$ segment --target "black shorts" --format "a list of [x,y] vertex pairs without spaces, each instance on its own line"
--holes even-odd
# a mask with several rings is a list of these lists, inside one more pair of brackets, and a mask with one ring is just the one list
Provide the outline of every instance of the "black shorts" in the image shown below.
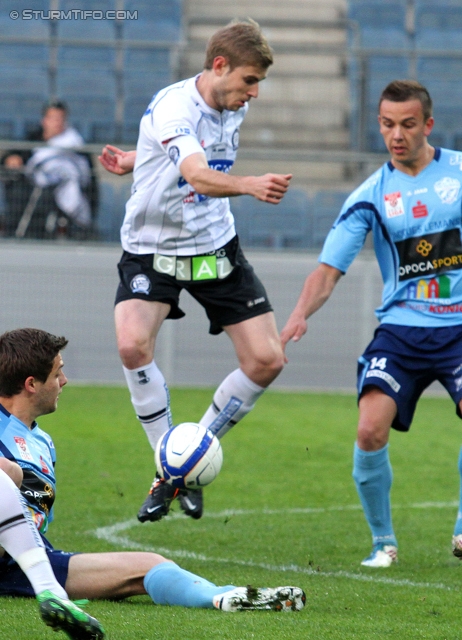
[[[25,574],[16,562],[6,553],[0,560],[0,596],[35,597],[31,584]],[[55,576],[60,585],[65,589],[70,558],[76,554],[54,549],[47,539],[42,536],[48,557]]]
[[153,254],[135,255],[124,251],[118,266],[120,281],[116,296],[115,305],[124,300],[135,299],[163,302],[172,306],[167,318],[177,319],[186,315],[179,307],[180,292],[184,289],[202,305],[210,322],[209,333],[216,335],[222,332],[224,326],[235,324],[259,315],[272,311],[265,288],[244,256],[237,236],[219,250],[202,256],[182,256],[177,258],[183,262],[189,259],[200,262],[202,257],[206,272],[209,271],[208,260],[217,262],[227,259],[232,271],[224,277],[214,277],[218,273],[211,261],[210,274],[210,279],[180,279],[176,276],[154,270],[154,259],[159,264],[158,257],[166,263],[172,263],[176,260],[174,256],[157,256]]

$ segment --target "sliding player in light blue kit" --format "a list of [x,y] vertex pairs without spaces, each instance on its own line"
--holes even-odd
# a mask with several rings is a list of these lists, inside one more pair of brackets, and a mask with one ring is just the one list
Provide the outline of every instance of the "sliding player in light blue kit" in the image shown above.
[[[361,564],[371,567],[387,567],[397,560],[397,541],[391,519],[390,496],[392,473],[388,452],[388,440],[391,427],[400,431],[409,431],[416,404],[423,391],[435,380],[439,380],[451,396],[461,418],[462,404],[462,248],[461,235],[462,215],[462,153],[433,147],[426,140],[433,127],[432,102],[427,90],[415,81],[394,81],[385,88],[379,102],[379,128],[392,158],[347,199],[325,242],[316,270],[307,277],[300,297],[281,335],[284,345],[291,339],[297,342],[307,330],[306,319],[321,307],[362,247],[369,231],[373,234],[375,251],[384,283],[382,303],[376,312],[380,325],[358,364],[359,421],[357,441],[355,445],[353,476],[372,535],[373,552]],[[462,507],[457,518],[453,539],[453,554],[462,558]],[[462,451],[458,467],[462,475]]]
[[[98,640],[104,637],[104,632],[99,622],[75,606],[68,598],[97,598],[116,599],[148,594],[156,604],[215,609],[228,612],[247,610],[297,611],[305,606],[305,594],[301,588],[291,586],[270,588],[219,586],[185,570],[157,553],[144,552],[73,553],[56,550],[44,536],[53,517],[56,482],[54,470],[56,456],[52,438],[38,427],[36,418],[56,411],[59,396],[67,380],[64,374],[61,350],[67,345],[67,340],[37,329],[20,329],[0,335],[0,468],[6,468],[10,478],[1,470],[0,475],[1,503],[7,498],[2,476],[11,484],[15,481],[40,533],[23,549],[3,533],[14,523],[20,525],[26,514],[12,503],[13,511],[8,514],[0,508],[0,516],[7,516],[7,520],[0,519],[0,543],[5,545],[7,553],[0,553],[0,596],[38,596],[42,616],[47,624],[64,631],[75,640]],[[48,563],[48,572],[44,571],[44,562]],[[16,527],[16,538],[21,535]]]

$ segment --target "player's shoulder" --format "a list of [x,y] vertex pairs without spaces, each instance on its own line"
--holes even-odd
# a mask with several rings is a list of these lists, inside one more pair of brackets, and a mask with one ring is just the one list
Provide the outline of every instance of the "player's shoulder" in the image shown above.
[[162,89],[154,95],[151,104],[152,109],[169,111],[183,108],[188,105],[195,88],[195,78],[188,78],[188,79],[177,82]]
[[439,170],[452,171],[456,173],[462,173],[462,151],[453,150],[444,148],[436,147],[435,149],[434,160],[436,161],[435,166],[435,170]]
[[382,166],[372,174],[352,192],[346,200],[344,205],[344,209],[361,202],[369,202],[373,203],[377,197],[377,193],[382,191],[384,182],[386,179],[389,172],[388,162]]

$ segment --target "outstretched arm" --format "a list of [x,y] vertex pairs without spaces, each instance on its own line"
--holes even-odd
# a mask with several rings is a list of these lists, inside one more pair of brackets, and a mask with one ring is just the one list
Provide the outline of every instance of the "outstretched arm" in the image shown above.
[[288,190],[292,174],[266,174],[262,176],[235,176],[211,169],[208,165],[205,153],[194,153],[184,159],[179,168],[184,178],[198,193],[212,197],[229,197],[241,195],[250,195],[261,201],[274,204],[278,204]]
[[330,296],[336,284],[342,275],[341,271],[331,266],[321,262],[316,269],[306,278],[303,288],[297,303],[281,333],[281,340],[284,347],[291,339],[295,342],[299,341],[306,332],[307,328],[307,318],[317,311],[327,300]]
[[98,159],[104,168],[108,171],[118,175],[123,175],[132,172],[134,167],[136,156],[136,151],[134,150],[126,152],[118,148],[111,145],[106,145],[103,149],[101,154]]

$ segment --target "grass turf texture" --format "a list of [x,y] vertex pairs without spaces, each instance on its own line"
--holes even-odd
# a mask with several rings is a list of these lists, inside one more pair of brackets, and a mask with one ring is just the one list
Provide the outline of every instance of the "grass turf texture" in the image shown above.
[[[461,439],[459,422],[449,399],[424,398],[421,402],[410,434],[392,433],[390,451],[395,477],[392,497],[394,522],[400,546],[400,563],[387,570],[360,568],[360,561],[370,552],[370,538],[351,477],[351,463],[357,413],[354,396],[267,392],[252,413],[223,440],[224,464],[219,477],[205,492],[206,515],[198,522],[180,516],[176,505],[173,517],[154,523],[136,524],[135,516],[153,477],[152,456],[144,434],[134,418],[126,389],[68,387],[60,398],[58,412],[40,419],[41,427],[52,434],[58,451],[56,520],[50,527],[49,538],[57,548],[79,551],[157,549],[186,568],[220,584],[271,586],[290,584],[302,586],[307,593],[307,607],[300,613],[247,612],[242,614],[153,606],[148,596],[120,602],[91,602],[86,609],[103,623],[111,640],[276,639],[417,639],[460,640],[460,610],[462,566],[451,554],[450,543],[457,507],[430,503],[452,503],[458,499],[459,485],[457,462]],[[0,640],[58,637],[38,621],[37,606],[33,600],[1,598],[0,603]],[[211,391],[173,389],[172,402],[175,422],[197,420],[210,401]],[[124,538],[120,546],[95,536],[95,529],[132,520],[118,536]],[[224,510],[243,510],[241,514],[225,515]]]

